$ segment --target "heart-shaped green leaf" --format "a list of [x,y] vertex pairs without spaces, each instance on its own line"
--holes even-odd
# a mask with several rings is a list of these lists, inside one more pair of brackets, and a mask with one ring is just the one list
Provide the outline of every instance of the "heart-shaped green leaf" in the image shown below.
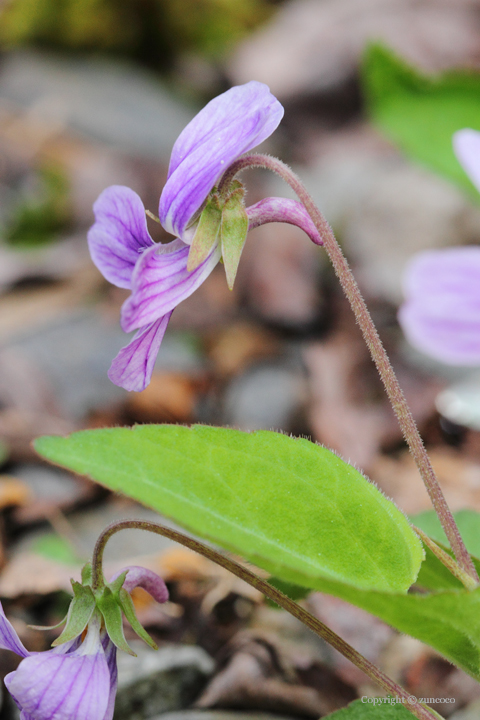
[[246,558],[276,575],[296,584],[320,589],[324,578],[342,582],[364,589],[403,592],[415,581],[423,556],[422,546],[404,515],[366,478],[332,452],[308,441],[266,431],[247,433],[235,430],[200,426],[147,425],[130,428],[102,429],[75,433],[68,438],[46,437],[38,439],[35,446],[40,454],[56,463],[89,476],[111,489],[125,494],[171,518],[188,529]]

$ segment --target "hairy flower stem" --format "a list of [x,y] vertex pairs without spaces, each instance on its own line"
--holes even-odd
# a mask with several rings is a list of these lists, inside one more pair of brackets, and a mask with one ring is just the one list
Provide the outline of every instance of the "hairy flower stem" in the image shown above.
[[246,582],[281,607],[289,612],[348,659],[383,689],[401,700],[418,720],[430,720],[440,717],[434,711],[423,705],[325,625],[310,613],[283,593],[258,576],[250,570],[231,559],[194,539],[160,524],[141,520],[125,520],[112,523],[99,536],[94,549],[92,563],[92,587],[94,591],[103,583],[103,572],[102,567],[104,550],[107,542],[115,533],[127,529],[137,529],[159,534],[183,545],[219,565]]
[[273,171],[289,184],[305,207],[317,229],[344,291],[349,301],[383,383],[392,406],[411,452],[460,568],[474,579],[476,583],[480,582],[479,578],[439,484],[415,422],[390,362],[354,277],[331,228],[297,175],[285,164],[276,158],[259,154],[251,154],[238,159],[228,168],[219,185],[219,193],[230,185],[237,173],[247,168],[258,167]]

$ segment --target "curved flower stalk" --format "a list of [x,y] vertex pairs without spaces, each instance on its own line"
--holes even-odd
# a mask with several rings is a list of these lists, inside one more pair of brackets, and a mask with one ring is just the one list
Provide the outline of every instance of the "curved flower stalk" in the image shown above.
[[[117,646],[122,646],[123,633],[118,621],[122,617],[113,608],[113,603],[107,610],[102,602],[106,588],[113,598],[116,592],[118,597],[128,608],[125,613],[135,629],[136,616],[128,617],[132,605],[129,593],[136,586],[142,587],[159,602],[165,602],[168,598],[168,592],[162,579],[145,568],[131,567],[116,574],[108,586],[103,586],[98,594],[99,602],[95,602],[94,596],[87,586],[73,582],[75,597],[71,604],[66,627],[53,649],[40,653],[27,651],[5,614],[0,603],[0,648],[12,651],[23,658],[17,670],[6,676],[5,683],[21,712],[21,720],[112,720],[117,684],[117,671],[116,656]],[[73,630],[76,636],[61,643],[66,633],[71,635]],[[112,615],[116,615],[117,622],[112,622]],[[147,635],[141,627],[140,636]],[[90,603],[85,602],[87,597],[92,598]],[[85,629],[85,639],[81,640]],[[124,599],[127,594],[130,601]],[[80,603],[74,604],[81,597]]]
[[[404,282],[405,302],[399,310],[399,320],[406,337],[414,347],[442,362],[452,365],[480,366],[480,248],[471,246],[424,252],[414,257],[407,269]],[[465,129],[456,133],[453,139],[454,149],[458,159],[480,193],[480,132]]]
[[283,115],[283,108],[262,83],[251,82],[232,89],[212,100],[181,133],[173,148],[167,180],[160,199],[159,218],[164,228],[179,237],[164,245],[154,243],[147,229],[145,209],[139,196],[129,188],[114,185],[103,192],[94,205],[95,223],[89,232],[88,239],[92,259],[107,280],[119,287],[130,289],[131,294],[122,307],[121,324],[124,332],[137,331],[130,343],[119,352],[108,373],[112,382],[129,390],[141,391],[149,384],[157,354],[174,308],[201,285],[222,257],[225,267],[228,285],[232,287],[248,230],[267,222],[287,222],[302,227],[318,245],[322,243],[319,234],[302,204],[292,200],[269,198],[248,208],[243,204],[244,188],[236,179],[220,193],[216,187],[224,173],[235,159],[267,138],[277,127]]

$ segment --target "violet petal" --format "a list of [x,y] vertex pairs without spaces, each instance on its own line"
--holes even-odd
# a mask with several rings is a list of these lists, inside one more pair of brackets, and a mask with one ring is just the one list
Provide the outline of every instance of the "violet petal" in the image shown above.
[[268,197],[251,206],[246,209],[249,221],[249,231],[266,223],[277,222],[287,223],[300,227],[316,245],[324,245],[321,237],[304,205],[297,201],[285,198]]
[[168,590],[163,579],[154,572],[143,567],[137,566],[129,566],[121,570],[114,575],[110,582],[112,582],[126,570],[128,571],[123,587],[127,592],[131,592],[136,587],[141,587],[146,591],[159,603],[163,603],[167,601],[169,596]]
[[462,166],[476,188],[480,193],[480,132],[470,129],[464,129],[455,133],[453,137],[453,145],[456,156]]
[[263,83],[252,81],[244,85],[234,87],[214,99],[202,109],[181,133],[174,146],[171,157],[167,182],[160,198],[159,217],[166,230],[180,237],[193,217],[223,173],[236,158],[255,147],[272,134],[283,117],[284,109]]
[[94,205],[94,210],[96,221],[88,233],[88,240],[91,257],[97,267],[107,280],[113,284],[123,288],[130,288],[132,272],[141,252],[154,244],[148,232],[144,206],[139,196],[130,188],[122,186],[111,186],[103,191]]
[[84,652],[85,641],[80,648],[73,653],[60,655],[49,652],[32,655],[21,662],[17,670],[5,678],[6,686],[25,715],[33,720],[104,720],[109,700],[110,684],[110,674],[103,648],[98,641],[97,652]]
[[150,381],[158,352],[173,311],[171,311],[154,322],[141,328],[135,335],[128,345],[121,349],[113,361],[108,372],[108,376],[113,383],[129,391],[139,392],[145,389]]
[[0,602],[0,648],[10,650],[24,658],[29,656],[30,654],[26,649],[20,640],[10,621],[6,617]]
[[116,657],[117,653],[117,649],[105,632],[102,638],[102,645],[104,649],[106,660],[110,675],[110,689],[107,708],[103,720],[112,720],[114,711],[116,694],[118,683],[118,676],[117,661]]
[[480,247],[463,247],[419,253],[407,269],[405,280],[405,294],[406,300],[399,312],[399,320],[406,336],[413,346],[442,362],[454,365],[480,365]]
[[137,263],[132,278],[132,294],[125,302],[122,308],[121,325],[126,332],[148,325],[170,312],[182,301],[188,297],[203,283],[220,259],[220,249],[217,245],[203,263],[191,272],[187,272],[187,260],[190,247],[177,239],[165,245],[157,245],[145,251]]

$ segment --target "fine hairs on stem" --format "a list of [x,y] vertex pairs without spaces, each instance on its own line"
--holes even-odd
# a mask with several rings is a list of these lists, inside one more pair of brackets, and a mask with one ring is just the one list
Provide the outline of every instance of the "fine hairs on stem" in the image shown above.
[[344,291],[349,301],[383,383],[389,399],[416,464],[459,566],[476,583],[480,582],[477,572],[464,543],[452,514],[447,504],[415,422],[390,362],[354,277],[329,225],[298,177],[286,164],[276,158],[259,154],[250,154],[235,161],[226,172],[219,185],[220,192],[231,183],[238,172],[248,168],[258,167],[271,170],[280,176],[295,192],[305,207],[317,229]]
[[107,541],[116,533],[122,530],[133,529],[148,531],[168,538],[194,551],[219,565],[246,582],[299,620],[348,659],[387,692],[400,699],[418,720],[434,720],[439,718],[437,713],[423,705],[325,625],[301,606],[247,568],[194,539],[160,524],[141,520],[125,520],[112,523],[99,536],[94,549],[92,561],[92,588],[95,592],[104,582],[102,566],[104,551]]

